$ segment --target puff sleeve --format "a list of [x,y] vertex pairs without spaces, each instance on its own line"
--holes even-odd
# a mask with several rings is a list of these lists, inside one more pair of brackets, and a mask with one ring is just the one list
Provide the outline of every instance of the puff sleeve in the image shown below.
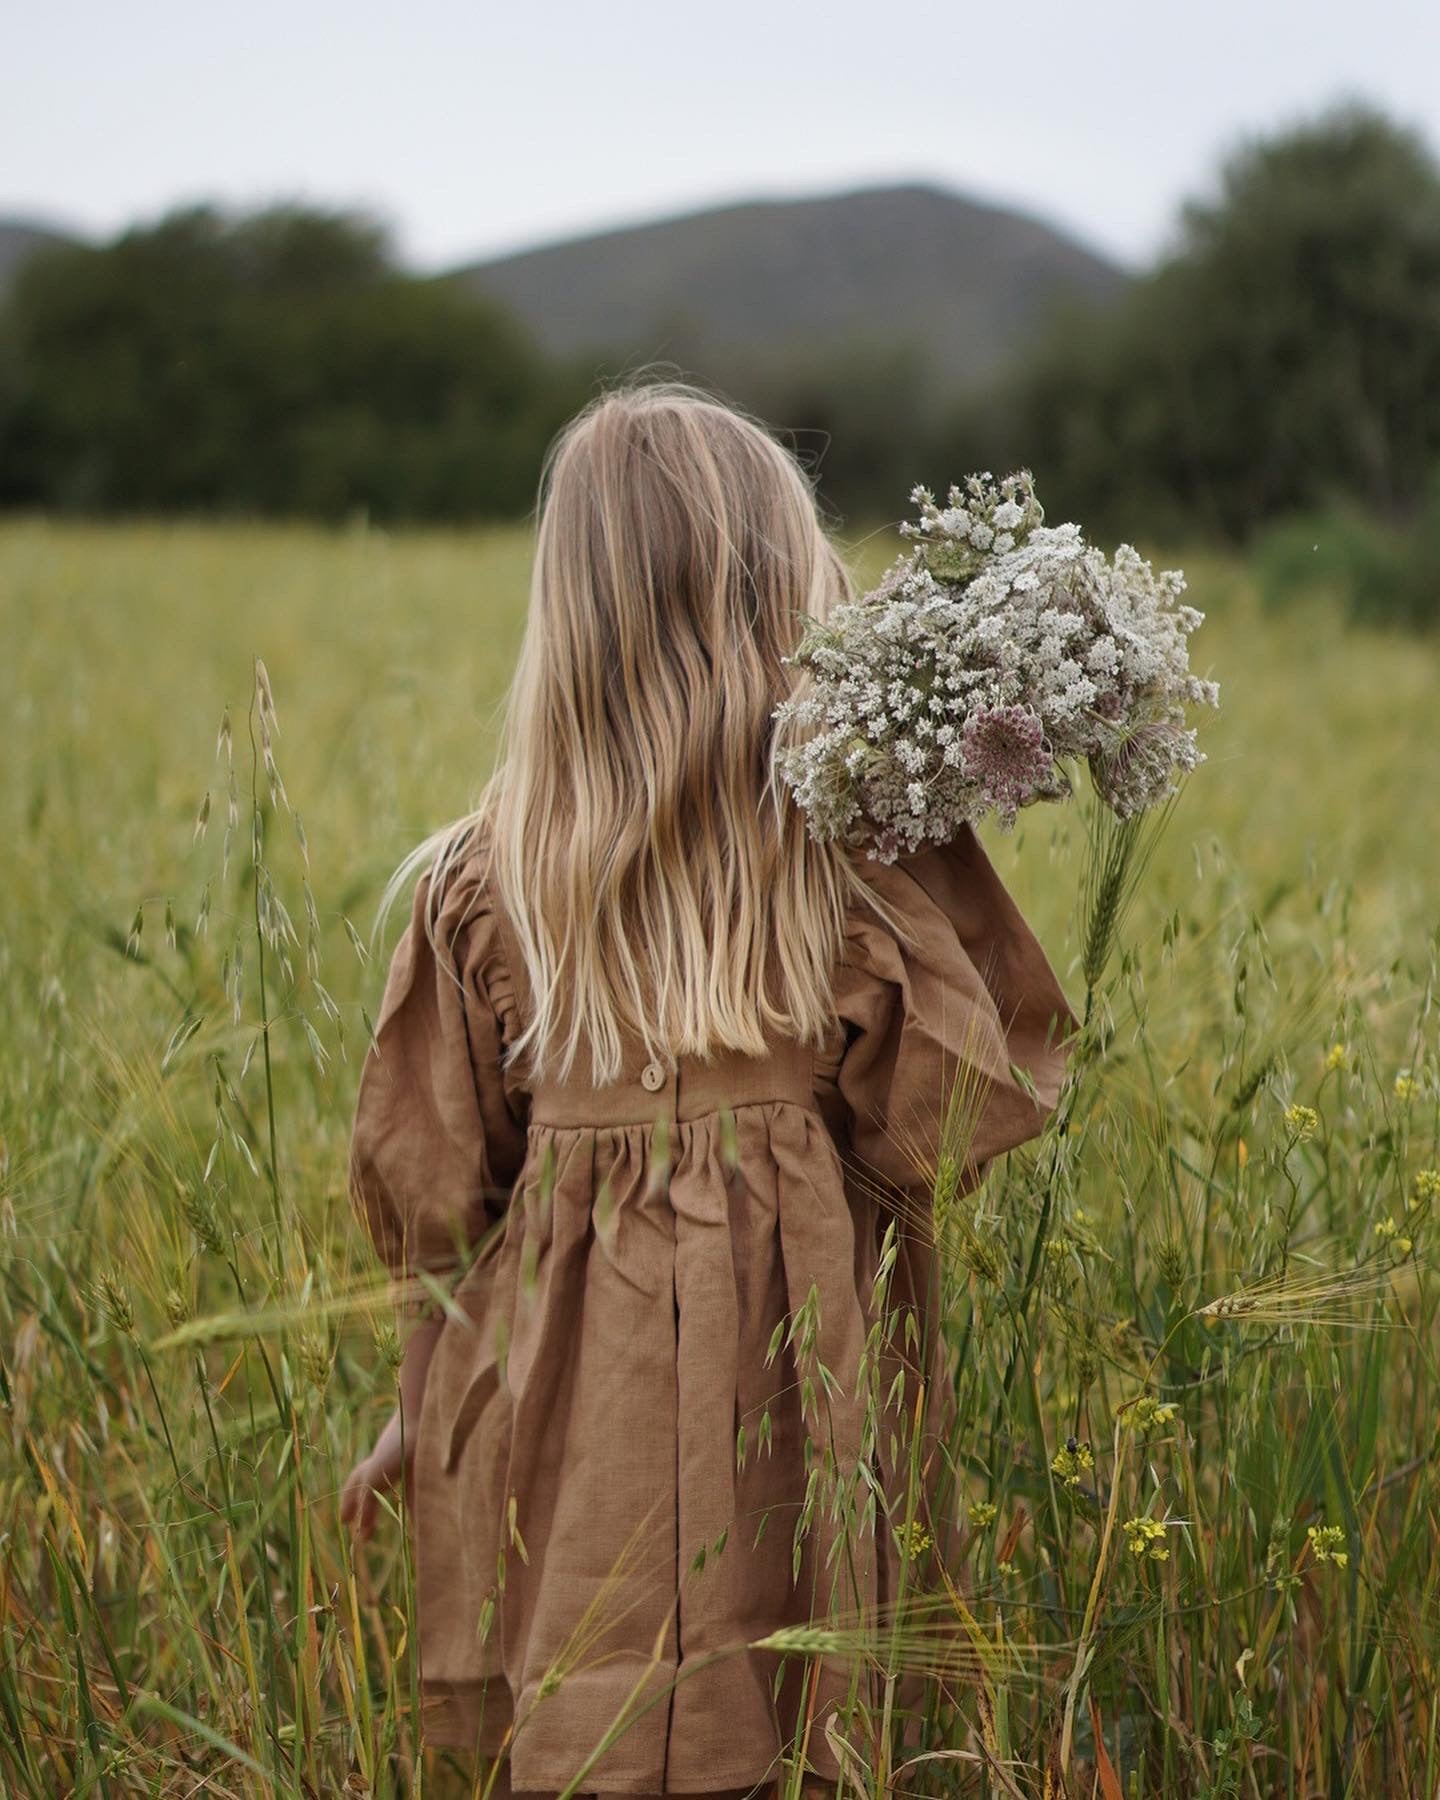
[[[857,1162],[872,1179],[910,1194],[929,1193],[942,1146],[967,1166],[966,1187],[974,1185],[994,1157],[1039,1134],[1058,1099],[1077,1021],[1044,951],[994,869],[974,830],[967,826],[951,844],[925,848],[890,865],[867,864],[863,873],[905,929],[906,942],[867,907],[853,910],[837,979],[836,1003],[847,1037],[836,1075]],[[1036,1089],[1033,1098],[1011,1069],[1022,1069]]]
[[394,952],[371,1045],[361,1070],[350,1142],[349,1181],[350,1198],[381,1258],[396,1276],[443,1275],[456,1267],[502,1213],[525,1157],[526,1099],[503,1070],[506,1020],[513,998],[494,912],[472,864],[465,864],[447,880],[431,942],[424,922],[431,877],[422,875],[414,892],[410,920]]

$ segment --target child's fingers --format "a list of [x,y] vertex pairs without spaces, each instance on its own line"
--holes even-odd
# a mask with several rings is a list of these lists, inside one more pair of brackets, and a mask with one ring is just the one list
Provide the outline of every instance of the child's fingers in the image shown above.
[[373,1490],[369,1473],[368,1460],[356,1465],[347,1478],[342,1491],[339,1509],[339,1516],[342,1523],[351,1526],[361,1538],[369,1535],[365,1520],[368,1500],[373,1501]]

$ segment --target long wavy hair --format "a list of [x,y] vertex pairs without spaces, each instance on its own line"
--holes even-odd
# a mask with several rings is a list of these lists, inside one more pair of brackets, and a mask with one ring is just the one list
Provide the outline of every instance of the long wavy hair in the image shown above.
[[872,892],[843,848],[814,841],[775,767],[788,733],[771,720],[775,705],[795,687],[786,662],[807,616],[822,618],[852,589],[848,569],[822,523],[809,478],[791,453],[754,419],[680,382],[638,380],[601,393],[552,443],[542,472],[528,622],[505,710],[498,764],[474,812],[427,841],[398,870],[391,891],[430,863],[430,930],[446,875],[478,847],[523,954],[534,1007],[510,1055],[537,1076],[565,1080],[589,1047],[589,1079],[602,1086],[621,1075],[628,1039],[652,1057],[764,1052],[770,1032],[814,1043],[833,1021],[832,976],[850,903]]

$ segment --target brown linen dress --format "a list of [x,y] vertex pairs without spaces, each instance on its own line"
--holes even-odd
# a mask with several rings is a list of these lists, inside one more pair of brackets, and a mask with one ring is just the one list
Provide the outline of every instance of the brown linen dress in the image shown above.
[[[872,1321],[872,1290],[887,1221],[906,1219],[889,1299],[932,1315],[940,1288],[926,1221],[938,1123],[956,1074],[974,1083],[982,1102],[962,1185],[974,1185],[992,1158],[1038,1134],[1059,1093],[1074,1016],[1045,954],[969,829],[956,842],[865,870],[911,941],[857,907],[835,977],[836,1029],[824,1048],[775,1041],[768,1056],[648,1063],[637,1046],[616,1084],[527,1082],[504,1055],[527,1013],[523,959],[476,849],[446,884],[433,947],[422,924],[428,877],[419,881],[361,1077],[351,1146],[350,1191],[380,1254],[397,1274],[465,1268],[434,1351],[416,1435],[412,1500],[426,1740],[509,1755],[513,1789],[613,1793],[707,1793],[773,1779],[790,1744],[821,1777],[838,1772],[825,1725],[848,1700],[874,1698],[851,1664],[747,1649],[771,1631],[880,1606],[895,1589],[900,1551],[857,1465],[893,1494],[905,1473],[888,1467],[890,1425],[866,1438],[860,1372]],[[952,1389],[937,1331],[919,1354],[936,1393]],[[899,1345],[869,1386],[883,1404]]]

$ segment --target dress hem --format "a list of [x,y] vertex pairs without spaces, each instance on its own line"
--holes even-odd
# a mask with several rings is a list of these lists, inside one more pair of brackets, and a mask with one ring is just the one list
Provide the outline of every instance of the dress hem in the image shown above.
[[[510,1717],[509,1689],[501,1676],[473,1684],[421,1682],[425,1744],[431,1747],[475,1752],[491,1759],[500,1753]],[[698,1796],[753,1788],[762,1793],[783,1777],[774,1752],[763,1766],[749,1765],[708,1770],[698,1786],[677,1785],[671,1780],[659,1786],[653,1776],[598,1773],[584,1778],[584,1794],[650,1796],[660,1792]],[[546,1791],[562,1792],[576,1776],[575,1766],[525,1760],[523,1785],[511,1782],[518,1797]],[[834,1779],[812,1774],[804,1778],[810,1782]]]

